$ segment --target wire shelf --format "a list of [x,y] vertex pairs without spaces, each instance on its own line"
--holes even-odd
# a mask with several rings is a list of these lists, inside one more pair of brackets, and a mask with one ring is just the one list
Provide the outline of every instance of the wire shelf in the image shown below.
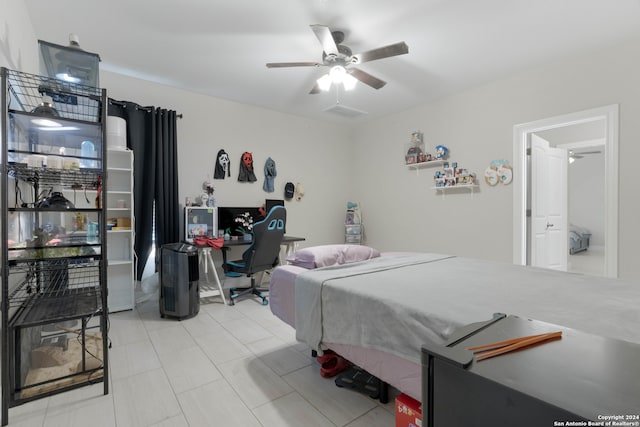
[[8,163],[8,175],[19,180],[41,185],[62,185],[86,187],[97,187],[99,179],[102,175],[101,169],[82,169],[74,171],[70,170],[38,168],[33,168],[21,163]]
[[11,274],[25,274],[24,284],[10,294],[10,301],[20,303],[35,294],[64,295],[67,289],[74,289],[84,287],[94,287],[99,286],[99,273],[100,261],[93,258],[77,258],[72,260],[66,259],[51,259],[15,265],[11,270]]
[[100,243],[93,244],[87,243],[50,246],[39,246],[27,248],[12,248],[9,252],[9,265],[11,266],[31,263],[31,262],[49,259],[63,259],[67,258],[76,262],[90,256],[96,258],[100,258],[101,250]]
[[11,327],[23,327],[60,321],[84,317],[97,313],[100,306],[100,290],[97,288],[88,288],[70,289],[63,295],[47,296],[39,295],[30,300],[28,304],[24,306],[24,310],[11,322]]
[[92,258],[81,258],[77,259],[53,259],[21,264],[11,269],[11,275],[23,275],[22,280],[13,290],[9,296],[9,305],[13,308],[19,308],[17,314],[11,322],[13,326],[22,326],[30,324],[44,323],[60,319],[81,317],[95,313],[100,307],[100,261]]
[[79,120],[96,123],[101,121],[102,106],[101,89],[89,86],[71,83],[56,79],[42,76],[34,75],[6,69],[9,98],[9,108],[18,111],[31,112],[41,104],[43,95],[49,95],[53,101],[53,106],[57,111],[60,117],[68,119]]
[[[3,426],[8,422],[8,408],[98,381],[104,381],[104,394],[108,393],[108,323],[106,269],[106,236],[104,232],[105,213],[102,205],[105,195],[101,190],[106,184],[106,122],[106,89],[21,72],[0,67],[2,86],[2,121],[0,162],[2,191],[7,192],[11,184],[15,192],[14,198],[2,193],[5,202],[2,211],[3,242],[1,250],[5,264],[2,268],[2,340],[2,384]],[[61,349],[68,357],[62,370],[41,366],[34,361],[43,349]],[[55,203],[55,192],[73,192],[73,203]],[[84,198],[76,209],[63,209],[76,205],[76,190],[84,190]],[[66,229],[80,229],[80,216],[91,228],[66,234]],[[47,246],[43,241],[51,236],[59,240],[58,245]],[[17,236],[15,246],[9,247],[9,236]],[[48,190],[52,196],[41,202]],[[90,147],[85,141],[91,141],[95,146]],[[88,333],[90,328],[98,333]]]

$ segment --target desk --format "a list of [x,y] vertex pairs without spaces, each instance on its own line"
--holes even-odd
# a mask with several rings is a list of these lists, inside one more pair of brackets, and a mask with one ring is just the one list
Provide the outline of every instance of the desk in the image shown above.
[[203,290],[203,286],[200,286],[200,297],[206,297],[219,295],[222,299],[224,304],[227,305],[227,301],[220,281],[217,272],[215,265],[213,261],[212,250],[214,248],[207,246],[198,246],[199,264],[202,265],[208,283],[208,270],[211,269],[214,279],[214,283],[218,289],[213,291]]
[[[281,245],[286,247],[285,256],[289,256],[289,255],[297,250],[297,246],[299,242],[307,240],[305,238],[285,235],[282,240]],[[248,246],[253,242],[250,240],[244,240],[240,239],[238,240],[225,240],[223,246],[220,248],[223,252],[223,262],[227,262],[226,255],[227,251],[233,247],[240,246]]]
[[[220,295],[225,305],[227,305],[227,300],[224,294],[222,284],[220,280],[213,260],[212,247],[206,246],[197,246],[199,253],[199,262],[202,266],[208,283],[208,273],[211,269],[214,280],[214,284],[217,289],[213,291],[201,291],[201,296],[207,297]],[[280,245],[285,247],[285,257],[296,251],[298,242],[304,241],[306,238],[285,235]],[[227,263],[227,253],[231,248],[239,246],[249,246],[253,241],[245,240],[226,240],[221,248],[223,259],[223,263]]]

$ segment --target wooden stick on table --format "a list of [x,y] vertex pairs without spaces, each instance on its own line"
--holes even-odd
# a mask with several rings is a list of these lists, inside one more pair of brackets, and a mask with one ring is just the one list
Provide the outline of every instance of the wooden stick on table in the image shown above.
[[538,343],[562,337],[562,331],[522,337],[484,345],[469,348],[467,349],[477,354],[476,357],[476,361],[480,361],[489,358],[510,352]]

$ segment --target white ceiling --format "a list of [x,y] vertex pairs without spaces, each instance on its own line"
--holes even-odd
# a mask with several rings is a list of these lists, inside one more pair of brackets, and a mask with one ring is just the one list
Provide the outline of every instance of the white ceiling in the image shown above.
[[[101,69],[141,78],[217,97],[316,119],[358,123],[398,111],[572,55],[606,47],[640,35],[640,0],[256,0],[110,0],[98,1],[76,0],[25,0],[38,38],[54,43],[67,45],[69,33],[79,34],[81,47],[102,57]],[[336,103],[336,91],[312,95],[307,94],[326,68],[266,69],[266,62],[321,61],[322,48],[310,28],[310,24],[322,24],[345,32],[345,43],[355,53],[402,41],[409,45],[409,54],[361,64],[361,69],[388,82],[379,91],[359,83],[353,92],[339,92],[340,104],[369,113],[352,120],[322,111]]]
[[575,145],[580,142],[582,146],[592,146],[603,145],[606,137],[606,121],[602,119],[579,124],[564,126],[548,130],[536,132],[537,135],[549,142],[551,147],[571,145]]

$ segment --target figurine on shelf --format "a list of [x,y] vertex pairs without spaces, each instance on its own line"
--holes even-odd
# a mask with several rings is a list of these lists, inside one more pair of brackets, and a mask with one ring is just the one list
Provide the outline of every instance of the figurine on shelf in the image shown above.
[[442,145],[437,145],[435,148],[435,158],[438,160],[444,160],[448,153],[448,148]]
[[421,163],[426,161],[426,150],[424,150],[423,141],[423,133],[419,131],[415,131],[411,133],[410,145],[405,156],[405,160],[406,164],[410,164]]
[[423,152],[420,148],[416,146],[417,147],[410,147],[405,157],[405,160],[407,164],[413,164],[418,162],[419,156]]

